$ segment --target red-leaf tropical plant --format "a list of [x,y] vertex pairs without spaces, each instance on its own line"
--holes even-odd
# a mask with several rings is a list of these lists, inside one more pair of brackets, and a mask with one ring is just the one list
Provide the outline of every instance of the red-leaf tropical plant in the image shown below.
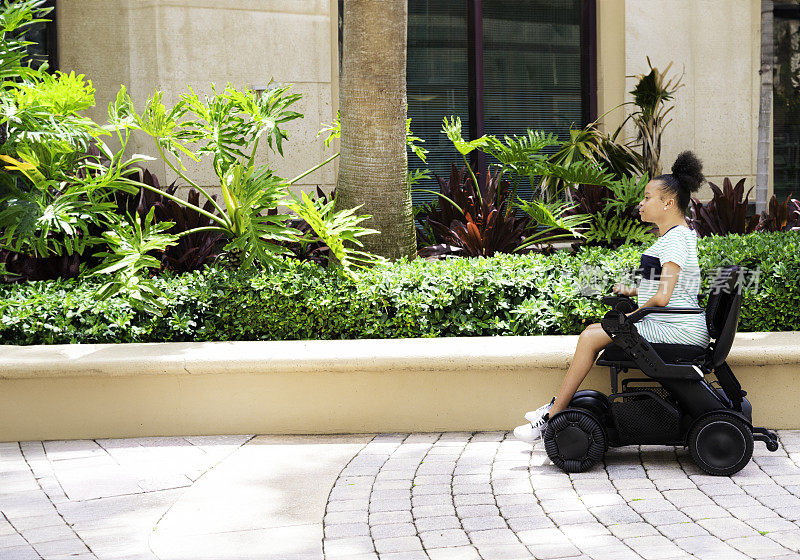
[[429,207],[426,216],[427,227],[432,230],[438,244],[421,249],[418,254],[423,257],[440,256],[446,254],[460,254],[464,256],[491,256],[498,252],[511,252],[521,244],[525,230],[531,224],[528,217],[517,218],[512,214],[506,215],[501,209],[508,200],[512,188],[507,180],[502,180],[498,171],[490,169],[487,177],[479,179],[479,188],[475,189],[474,174],[467,174],[466,168],[458,169],[451,163],[451,174],[447,180],[437,176],[440,187],[440,208]]
[[511,187],[508,181],[502,179],[498,169],[489,170],[488,177],[483,181],[479,178],[479,189],[475,188],[473,179],[464,168],[458,170],[452,165],[449,181],[436,177],[440,185],[441,211],[429,206],[426,218],[429,229],[433,231],[437,244],[421,249],[418,255],[426,257],[454,254],[465,256],[491,256],[497,253],[526,252],[545,249],[545,244],[558,239],[580,237],[577,228],[591,218],[587,215],[564,216],[564,212],[572,206],[561,203],[543,203],[539,201],[528,202],[518,198],[512,207],[521,209],[527,215],[517,218],[513,212],[506,213],[502,207],[511,205]]
[[[171,222],[175,224],[165,232],[176,236],[192,229],[197,231],[180,237],[175,245],[171,245],[155,255],[161,262],[162,268],[182,272],[197,270],[218,256],[221,251],[221,242],[224,238],[222,233],[201,229],[215,225],[214,221],[190,207],[179,204],[172,199],[166,198],[163,193],[174,197],[178,188],[176,181],[164,188],[149,170],[145,170],[130,178],[147,185],[151,188],[141,188],[137,194],[117,193],[117,200],[121,211],[131,215],[135,213],[144,219],[152,207],[156,222]],[[212,202],[207,200],[201,205],[199,192],[191,188],[187,195],[187,202],[192,206],[198,207],[211,214],[216,212]]]
[[760,231],[776,232],[794,230],[800,230],[800,201],[792,198],[790,193],[784,202],[780,203],[775,195],[772,196],[769,202],[767,210],[761,214],[759,223],[756,229]]
[[727,176],[723,181],[723,189],[719,188],[716,184],[709,182],[709,185],[713,192],[713,198],[704,205],[697,198],[692,197],[689,216],[686,221],[697,233],[701,237],[713,235],[742,234],[751,233],[756,230],[760,220],[760,216],[756,214],[748,218],[747,213],[749,198],[752,187],[745,194],[744,189],[745,178],[741,178],[734,186]]

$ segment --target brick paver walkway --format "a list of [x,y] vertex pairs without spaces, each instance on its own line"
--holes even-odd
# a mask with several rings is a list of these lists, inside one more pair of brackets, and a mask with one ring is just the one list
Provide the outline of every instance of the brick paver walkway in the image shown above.
[[607,560],[687,558],[730,560],[753,558],[800,558],[800,466],[800,433],[781,431],[782,449],[770,454],[760,442],[756,444],[754,460],[734,477],[715,477],[704,474],[692,462],[687,450],[655,446],[609,449],[605,463],[585,473],[566,474],[554,467],[540,444],[534,449],[506,433],[377,435],[343,470],[330,494],[324,521],[326,559],[392,560],[496,560],[571,558]]
[[733,477],[711,477],[696,469],[686,450],[654,446],[609,449],[605,463],[586,473],[568,475],[553,467],[540,445],[533,449],[505,433],[386,434],[374,436],[234,436],[0,443],[0,560],[324,560],[498,560],[567,558],[605,560],[691,558],[714,560],[800,558],[800,431],[778,431],[781,447],[775,454],[756,442],[754,461]]

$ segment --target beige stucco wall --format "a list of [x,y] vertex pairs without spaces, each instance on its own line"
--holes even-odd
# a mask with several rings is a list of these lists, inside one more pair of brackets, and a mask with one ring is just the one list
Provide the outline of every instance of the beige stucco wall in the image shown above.
[[[305,95],[298,106],[305,119],[288,124],[290,139],[283,159],[261,148],[261,162],[270,162],[280,176],[293,177],[334,153],[324,149],[316,132],[335,115],[338,104],[338,72],[337,1],[327,0],[59,0],[59,48],[62,70],[84,72],[96,85],[98,106],[91,115],[100,121],[120,84],[126,84],[139,108],[156,87],[164,91],[166,102],[174,102],[188,84],[200,92],[209,92],[211,82],[222,85],[229,81],[241,86],[260,86],[271,80],[294,83],[294,90]],[[748,178],[748,186],[755,183],[758,127],[760,0],[597,0],[598,63],[598,116],[629,99],[635,74],[647,71],[646,56],[660,69],[673,62],[673,72],[685,70],[684,85],[677,93],[672,118],[663,138],[662,164],[666,172],[680,150],[693,149],[703,158],[708,179],[719,184],[724,176]],[[319,183],[327,190],[335,185],[335,163],[307,177],[298,188],[309,190]],[[602,121],[609,130],[616,129],[631,108],[613,110]],[[215,184],[209,165],[188,167],[202,184]],[[175,178],[161,163],[150,166],[169,182]],[[134,145],[139,152],[154,153],[150,142]],[[700,194],[701,200],[711,196],[707,186]],[[634,133],[630,127],[625,130],[628,138]]]
[[[747,178],[747,187],[755,185],[758,128],[760,47],[760,0],[598,0],[598,115],[623,102],[633,100],[629,92],[635,84],[634,74],[648,72],[647,55],[655,67],[662,69],[673,61],[672,72],[685,72],[682,88],[677,91],[671,116],[673,120],[665,130],[662,148],[662,167],[667,173],[678,152],[687,149],[695,150],[704,162],[706,177],[721,186],[722,177]],[[607,129],[614,131],[624,117],[619,109],[604,118]],[[710,198],[710,188],[704,187],[699,194],[701,199]],[[633,135],[633,128],[627,126],[627,139]],[[631,108],[626,106],[624,115],[630,114]]]
[[[318,0],[60,0],[58,18],[60,66],[63,71],[77,71],[92,79],[97,90],[97,106],[90,116],[100,121],[105,121],[106,108],[122,84],[126,85],[138,109],[156,89],[163,90],[166,104],[174,103],[189,85],[199,94],[210,93],[212,82],[222,89],[226,83],[257,88],[271,81],[295,84],[291,91],[303,94],[303,99],[292,107],[306,117],[286,124],[290,139],[284,146],[285,158],[270,153],[265,145],[260,147],[259,164],[268,163],[281,176],[293,178],[335,152],[325,149],[316,133],[336,115],[333,100],[338,74],[332,49],[335,45],[335,2]],[[305,178],[297,187],[309,191],[319,184],[327,190],[335,184],[335,167],[328,165]],[[217,185],[210,163],[187,165],[190,176],[203,185]],[[160,162],[149,166],[169,183],[176,176]],[[152,155],[156,152],[150,140],[143,138],[133,146],[138,151]]]

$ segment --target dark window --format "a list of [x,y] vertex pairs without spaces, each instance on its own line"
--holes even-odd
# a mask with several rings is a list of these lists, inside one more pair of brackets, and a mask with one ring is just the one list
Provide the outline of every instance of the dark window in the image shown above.
[[[528,128],[553,132],[563,139],[571,126],[581,127],[595,118],[594,39],[594,0],[409,0],[408,20],[407,71],[408,114],[414,134],[425,140],[424,147],[429,151],[427,164],[423,164],[413,154],[409,154],[409,168],[427,168],[442,177],[449,175],[450,164],[464,165],[460,155],[441,131],[443,116],[460,116],[464,139],[473,139],[484,134],[506,135],[524,134]],[[414,204],[436,199],[434,194],[413,193]],[[474,151],[473,164],[484,172],[487,163]],[[530,184],[518,191],[519,196],[531,197]],[[438,191],[435,179],[422,187]],[[340,27],[342,23],[342,4],[340,0]]]
[[58,68],[57,40],[56,31],[56,4],[55,0],[49,0],[42,5],[53,8],[44,18],[51,21],[41,23],[37,23],[25,28],[24,39],[34,43],[27,47],[29,58],[33,66],[37,68],[41,66],[42,62],[47,62],[49,72],[55,72]]
[[791,192],[795,198],[800,198],[800,5],[795,1],[775,4],[774,15],[774,57],[775,63],[773,89],[773,169],[774,193],[782,202]]

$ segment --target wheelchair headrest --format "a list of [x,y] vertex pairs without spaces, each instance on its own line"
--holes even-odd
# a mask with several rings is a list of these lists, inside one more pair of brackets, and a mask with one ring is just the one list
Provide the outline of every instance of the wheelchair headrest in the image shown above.
[[732,306],[737,295],[741,295],[740,269],[739,265],[729,265],[720,270],[710,286],[710,292],[706,307],[706,319],[708,331],[711,338],[716,339],[720,336],[725,325]]

